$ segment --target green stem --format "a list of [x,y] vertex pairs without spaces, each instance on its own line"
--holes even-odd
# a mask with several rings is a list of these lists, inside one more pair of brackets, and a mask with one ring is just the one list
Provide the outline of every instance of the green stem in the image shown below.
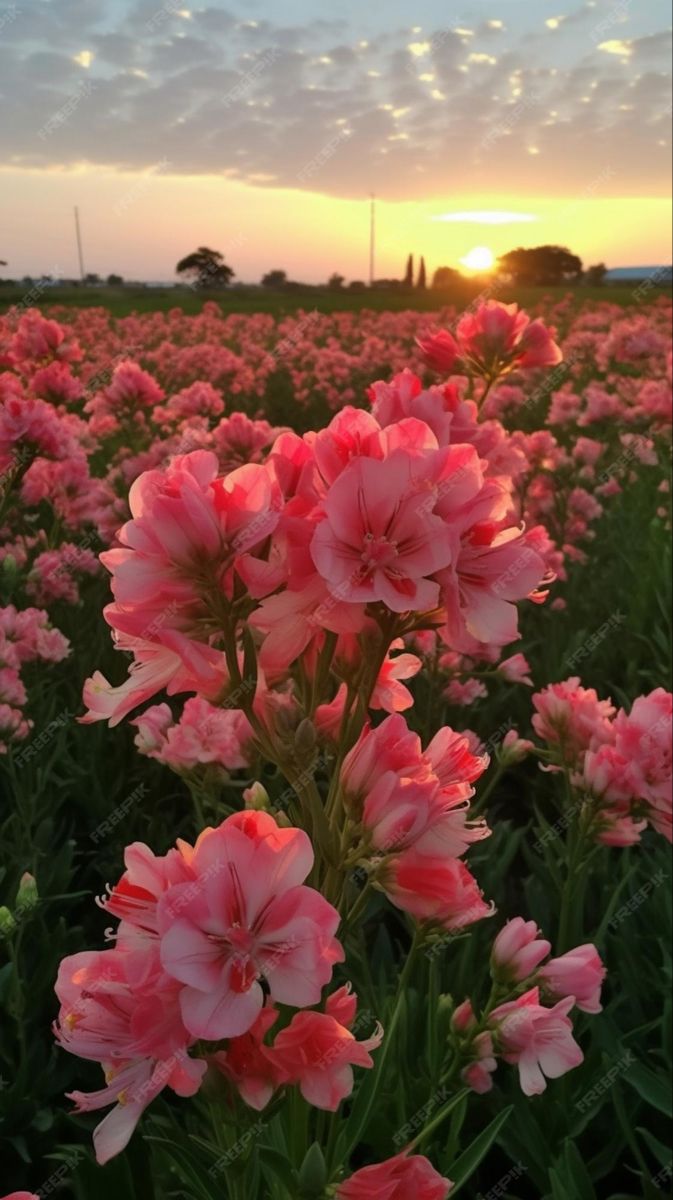
[[396,1001],[392,1017],[386,1030],[382,1048],[377,1060],[377,1079],[382,1079],[385,1067],[395,1039],[395,1035],[401,1016],[405,997],[408,984],[415,966],[418,953],[424,941],[424,935],[421,930],[417,929],[408,955],[398,981]]
[[467,1097],[470,1093],[470,1088],[461,1088],[447,1103],[429,1122],[420,1133],[411,1143],[408,1149],[408,1153],[413,1153],[443,1122],[463,1099]]
[[[587,846],[581,810],[574,818],[570,824],[566,846],[567,866],[565,879],[562,890],[556,953],[561,955],[571,948],[573,937],[573,928],[578,925],[583,927],[585,867],[586,868],[585,854]],[[568,769],[564,771],[565,778],[566,802],[572,812],[577,804],[571,784]]]
[[485,787],[475,799],[470,810],[470,818],[480,814],[486,806],[487,802],[504,775],[507,767],[498,761],[492,775]]

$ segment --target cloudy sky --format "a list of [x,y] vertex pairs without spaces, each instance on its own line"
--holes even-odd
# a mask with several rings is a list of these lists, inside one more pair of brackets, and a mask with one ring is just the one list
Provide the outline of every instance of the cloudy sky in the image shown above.
[[431,267],[456,264],[476,245],[499,253],[520,244],[564,241],[589,261],[604,259],[614,266],[670,261],[670,3],[665,0],[428,0],[367,5],[360,0],[232,0],[223,4],[166,0],[0,0],[0,252],[15,276],[29,272],[76,273],[72,205],[81,208],[87,270],[139,278],[169,279],[176,259],[204,241],[225,251],[241,279],[254,279],[271,267],[285,267],[293,276],[319,281],[338,268],[350,278],[367,275],[369,194],[377,195],[379,227],[377,274],[399,274],[407,252],[426,253]]

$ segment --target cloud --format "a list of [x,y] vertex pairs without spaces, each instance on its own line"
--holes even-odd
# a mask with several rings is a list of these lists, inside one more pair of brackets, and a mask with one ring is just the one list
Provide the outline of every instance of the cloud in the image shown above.
[[[469,17],[411,28],[382,27],[369,36],[350,18],[278,21],[268,0],[245,13],[206,5],[202,8],[177,0],[36,0],[0,33],[0,99],[3,108],[0,153],[5,162],[34,167],[71,167],[85,162],[126,171],[145,170],[161,158],[178,174],[218,174],[266,186],[272,183],[354,198],[374,191],[390,199],[423,198],[451,192],[534,189],[577,195],[616,148],[615,175],[605,187],[614,194],[627,194],[637,187],[665,196],[669,180],[661,127],[670,108],[670,85],[665,62],[669,33],[631,24],[634,6],[618,9],[618,0],[575,8],[552,30],[523,4],[505,20]],[[47,138],[41,133],[57,113],[65,113]],[[82,95],[83,78],[92,86]],[[307,173],[308,161],[320,165]]]

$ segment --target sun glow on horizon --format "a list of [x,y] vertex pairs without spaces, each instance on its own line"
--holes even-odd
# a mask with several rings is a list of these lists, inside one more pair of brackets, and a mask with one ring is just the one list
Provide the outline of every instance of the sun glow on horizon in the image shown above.
[[490,248],[482,246],[475,247],[459,260],[462,265],[472,271],[487,271],[491,269],[495,262],[495,257]]

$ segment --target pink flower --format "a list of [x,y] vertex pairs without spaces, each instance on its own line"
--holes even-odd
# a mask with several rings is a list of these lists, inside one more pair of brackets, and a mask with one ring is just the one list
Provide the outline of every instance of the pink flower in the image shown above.
[[491,965],[494,977],[503,982],[519,983],[530,976],[551,950],[551,944],[540,937],[540,932],[535,922],[516,917],[508,922],[499,932],[493,945],[491,956]]
[[492,1090],[493,1084],[492,1076],[497,1068],[497,1061],[495,1057],[492,1034],[486,1030],[474,1037],[470,1036],[477,1021],[470,1001],[467,1000],[453,1012],[452,1027],[459,1035],[466,1034],[468,1039],[465,1048],[472,1059],[461,1072],[461,1077],[464,1083],[477,1094],[484,1094]]
[[451,561],[451,550],[443,521],[432,513],[411,472],[411,457],[399,450],[383,461],[367,458],[354,459],[331,487],[324,502],[324,519],[319,521],[311,545],[312,559],[334,597],[353,602],[382,602],[394,612],[423,611],[435,608],[439,599],[439,585],[428,578]]
[[399,774],[410,774],[417,770],[422,758],[421,742],[418,735],[409,730],[402,715],[394,714],[386,718],[374,729],[366,727],[355,745],[345,757],[341,772],[341,784],[347,797],[363,799],[368,792],[372,790],[378,780],[388,772]]
[[593,1014],[602,1011],[601,998],[601,987],[606,974],[606,970],[595,947],[591,944],[585,944],[574,949],[560,957],[549,960],[538,972],[538,979],[545,993],[551,1000],[558,1000],[573,996],[576,1004],[582,1011]]
[[449,375],[453,371],[459,356],[459,348],[453,336],[447,330],[442,329],[415,340],[420,349],[427,365],[432,370],[443,375]]
[[523,684],[532,687],[534,682],[530,676],[531,667],[527,660],[523,654],[518,653],[500,662],[498,666],[498,673],[507,681],[514,684]]
[[595,750],[587,750],[584,757],[581,781],[585,788],[597,798],[603,800],[607,809],[615,809],[623,814],[627,811],[635,792],[635,781],[633,764],[619,753],[615,745],[607,743],[598,746]]
[[154,379],[135,362],[124,360],[115,366],[112,379],[104,394],[109,408],[114,411],[123,410],[132,411],[137,408],[151,408],[160,402],[164,395],[163,391]]
[[671,755],[673,696],[659,687],[648,695],[639,697],[634,702],[628,716],[621,709],[614,722],[615,750],[629,762],[633,781],[635,799],[644,802],[648,806],[646,815],[651,824],[670,841],[672,840],[672,776]]
[[364,1168],[356,1172],[344,1183],[337,1188],[336,1200],[446,1200],[453,1185],[449,1179],[440,1176],[424,1156],[410,1155],[405,1151],[386,1162]]
[[451,705],[458,707],[468,707],[478,701],[487,697],[488,693],[486,686],[480,679],[467,679],[463,680],[453,679],[448,683],[443,693]]
[[[424,390],[420,379],[406,368],[388,383],[379,380],[368,389],[368,395],[371,402],[373,416],[382,427],[387,428],[402,422],[407,418],[415,418],[417,434],[421,432],[420,422],[435,435],[437,445],[447,446],[451,440],[455,411],[459,404],[457,389],[450,383]],[[461,441],[460,437],[454,437],[453,441]]]
[[267,1106],[276,1090],[289,1080],[273,1050],[264,1045],[264,1039],[278,1019],[278,1011],[272,1006],[266,1006],[261,1012],[248,1032],[231,1040],[226,1049],[213,1055],[211,1061],[224,1076],[234,1084],[246,1104],[257,1111],[261,1111]]
[[[191,862],[193,852],[187,844],[180,842],[178,849],[171,849],[165,856],[156,856],[145,843],[136,842],[126,847],[124,854],[125,871],[119,881],[99,903],[109,913],[121,921],[118,938],[118,944],[128,945],[125,939],[129,937],[137,944],[138,934],[156,939],[158,932],[158,903],[163,894],[177,883],[193,882],[196,877]],[[144,940],[141,946],[145,952],[147,948]]]
[[151,756],[180,771],[188,771],[200,764],[216,764],[229,771],[250,766],[250,747],[252,731],[245,715],[239,709],[215,707],[198,695],[186,701],[180,720],[174,724],[168,706],[161,705],[147,711],[140,717],[131,722],[141,730],[135,741],[138,748]]
[[507,1062],[518,1066],[521,1086],[525,1096],[541,1094],[546,1088],[546,1078],[558,1078],[580,1064],[585,1057],[572,1035],[572,1024],[567,1014],[575,1003],[574,996],[567,997],[550,1009],[539,1005],[539,989],[535,987],[516,1000],[502,1005],[491,1013],[490,1023],[494,1033],[497,1050]]
[[36,1194],[25,1191],[18,1191],[7,1195],[0,1200],[39,1200],[39,1198]]
[[471,783],[484,769],[486,760],[470,753],[468,741],[447,727],[437,734],[423,754],[418,737],[409,732],[403,718],[396,715],[388,718],[375,730],[366,729],[344,761],[341,778],[346,801],[362,818],[363,825],[370,835],[373,850],[384,854],[414,847],[419,854],[435,858],[443,854],[451,858],[461,856],[471,843],[488,836],[490,832],[484,821],[469,822],[469,801],[473,793]]
[[197,841],[191,864],[196,882],[176,885],[163,894],[159,904],[160,958],[167,973],[184,984],[179,1000],[186,1027],[196,1036],[212,1040],[243,1035],[252,1027],[265,1003],[259,980],[264,977],[273,1000],[296,1007],[317,1004],[323,986],[330,980],[334,963],[343,960],[343,951],[334,937],[340,916],[316,891],[302,885],[314,862],[309,838],[299,829],[281,829],[271,817],[261,812],[248,811],[228,817],[217,829],[205,831]]
[[533,696],[533,702],[536,712],[532,719],[533,727],[537,735],[555,749],[563,762],[574,766],[585,752],[613,739],[611,721],[616,709],[609,700],[599,700],[596,690],[583,688],[578,677],[572,677],[565,681],[550,685]]
[[621,816],[612,810],[606,810],[601,814],[602,825],[597,835],[597,842],[611,847],[622,848],[638,844],[641,840],[641,835],[648,825],[646,820],[636,821],[629,816]]
[[516,640],[518,636],[518,620],[515,602],[527,597],[536,601],[545,597],[538,589],[545,577],[545,565],[530,539],[517,528],[500,529],[495,519],[471,522],[466,517],[466,525],[459,539],[452,565],[440,575],[447,612],[446,641],[455,649],[462,649],[468,636],[467,651],[471,649],[470,639],[501,646]]
[[336,1111],[341,1101],[351,1094],[354,1085],[353,1066],[372,1068],[374,1063],[370,1052],[380,1046],[384,1032],[379,1025],[373,1036],[362,1042],[357,1041],[348,1027],[353,1021],[355,1014],[355,998],[347,993],[344,997],[343,989],[327,1001],[325,1013],[301,1012],[294,1016],[289,1026],[277,1035],[273,1048],[273,1060],[281,1069],[289,1082],[298,1084],[302,1095],[308,1103],[328,1111]]
[[488,767],[490,761],[488,754],[474,753],[469,737],[446,726],[437,731],[424,752],[424,758],[428,761],[442,788],[447,789],[456,784],[473,783],[481,777]]
[[173,723],[173,717],[169,704],[162,703],[151,707],[145,710],[142,715],[132,720],[131,725],[135,726],[138,731],[134,739],[134,743],[140,753],[161,760],[166,741],[166,735]]
[[497,1068],[497,1059],[491,1055],[486,1055],[481,1059],[477,1059],[464,1068],[461,1074],[461,1079],[471,1090],[480,1095],[485,1094],[492,1090],[493,1084],[492,1075]]
[[54,1031],[63,1049],[80,1057],[99,1062],[106,1072],[106,1088],[90,1094],[71,1093],[79,1111],[94,1111],[112,1104],[116,1105],[93,1133],[97,1161],[102,1165],[125,1148],[145,1108],[168,1085],[180,1096],[192,1096],[198,1091],[207,1064],[189,1057],[187,1051],[193,1040],[182,1023],[176,985],[164,976],[154,976],[151,993],[136,992],[130,983],[131,957],[118,949],[100,952],[84,952],[65,959],[60,965],[56,988],[61,1007]]
[[562,353],[553,340],[552,334],[541,321],[531,321],[526,313],[519,310],[517,303],[509,305],[489,300],[479,306],[477,310],[462,317],[457,327],[457,340],[461,355],[474,370],[490,379],[494,379],[516,368],[523,369],[554,366],[562,360]]
[[431,922],[451,931],[463,928],[479,920],[493,915],[494,907],[486,903],[475,879],[462,861],[454,858],[434,858],[422,855],[413,847],[388,862],[381,880],[381,887],[395,905],[413,916],[420,922]]
[[228,680],[224,654],[207,645],[198,643],[177,632],[166,629],[157,633],[157,641],[151,642],[119,635],[116,642],[119,649],[132,648],[136,659],[131,665],[127,679],[116,688],[98,671],[84,683],[83,698],[88,710],[79,720],[83,725],[105,719],[113,728],[130,712],[165,688],[170,695],[188,691],[197,691],[213,699],[222,693]]
[[79,361],[83,356],[77,341],[68,339],[64,329],[56,321],[45,319],[37,309],[31,309],[22,316],[10,345],[10,353],[21,364],[37,365],[54,360],[65,362]]
[[[422,661],[417,655],[404,653],[393,656],[389,654],[386,658],[380,671],[372,694],[369,707],[373,709],[382,709],[389,713],[401,712],[413,706],[413,695],[400,681],[414,677],[422,669]],[[390,648],[400,649],[405,644],[398,638]]]

